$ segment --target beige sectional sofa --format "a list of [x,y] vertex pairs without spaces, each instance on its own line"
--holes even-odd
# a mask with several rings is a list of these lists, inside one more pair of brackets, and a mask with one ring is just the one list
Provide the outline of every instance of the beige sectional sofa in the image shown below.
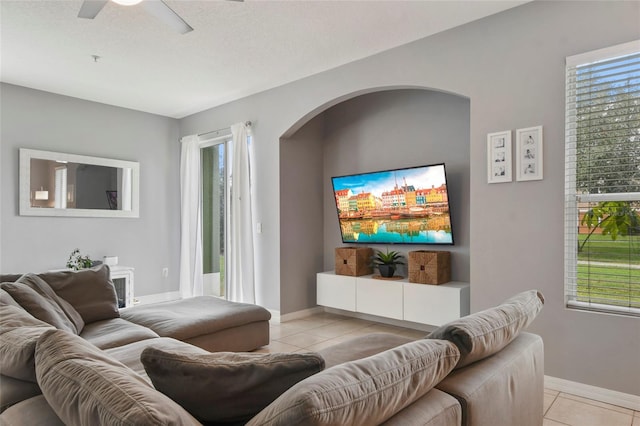
[[[40,278],[55,294],[48,294],[47,286],[33,277],[3,276],[1,280],[14,280],[26,285],[0,284],[0,425],[87,425],[110,424],[161,425],[236,424],[263,425],[542,425],[543,389],[543,346],[540,337],[523,331],[542,309],[543,297],[535,291],[524,292],[498,306],[451,323],[416,341],[391,334],[371,334],[313,353],[273,354],[251,353],[237,342],[245,331],[252,347],[263,324],[254,329],[228,323],[228,316],[215,317],[214,323],[224,323],[224,328],[211,332],[210,339],[200,338],[209,329],[197,318],[210,315],[202,307],[204,300],[190,300],[118,311],[115,293],[106,292],[110,284],[102,269],[66,275],[61,282],[40,273]],[[36,288],[41,297],[48,296],[53,302],[38,311],[27,295],[24,286]],[[258,311],[237,306],[249,323],[265,321]],[[233,342],[233,348],[227,350],[214,335]],[[80,282],[86,286],[79,291],[75,286]],[[95,293],[106,299],[96,301]]]

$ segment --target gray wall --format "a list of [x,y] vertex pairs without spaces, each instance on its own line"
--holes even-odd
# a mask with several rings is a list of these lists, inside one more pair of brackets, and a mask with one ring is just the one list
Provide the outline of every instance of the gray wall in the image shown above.
[[[426,246],[398,245],[391,248],[404,254],[412,250],[447,250],[452,252],[452,280],[469,281],[469,100],[449,94],[423,90],[394,90],[363,95],[335,106],[325,112],[324,157],[324,174],[322,183],[324,198],[324,270],[334,270],[334,248],[342,245],[334,198],[331,186],[331,177],[351,174],[445,162],[448,181],[454,239],[455,246]],[[371,245],[375,249],[386,250],[385,245]],[[398,274],[406,276],[406,269],[402,268]]]
[[[0,184],[2,201],[0,215],[0,272],[40,271],[64,267],[71,251],[76,247],[93,259],[101,260],[104,255],[118,255],[120,264],[135,267],[135,295],[140,296],[178,290],[179,242],[179,165],[178,122],[174,119],[129,110],[6,84],[1,85],[2,124],[0,138]],[[88,218],[32,217],[19,216],[18,191],[18,159],[19,147],[135,161],[140,161],[140,218]],[[162,267],[169,267],[169,278],[162,278]]]
[[[464,96],[470,100],[470,273],[472,310],[476,311],[498,303],[515,292],[538,287],[546,296],[547,304],[532,329],[544,337],[546,350],[545,370],[549,375],[628,393],[640,394],[640,344],[637,319],[565,310],[563,303],[564,70],[566,56],[572,55],[640,38],[640,2],[533,2],[484,19],[332,70],[182,119],[180,134],[186,135],[225,127],[232,123],[247,120],[254,122],[257,202],[255,220],[264,224],[256,244],[257,300],[269,308],[280,309],[281,276],[288,272],[280,269],[280,138],[290,136],[313,116],[347,99],[383,88],[431,88]],[[544,181],[490,185],[486,184],[486,133],[526,127],[544,125]]]
[[285,314],[316,306],[315,281],[316,273],[323,270],[323,173],[323,136],[324,116],[320,115],[309,122],[291,137],[282,139],[280,145],[280,210],[281,218],[280,271],[287,271],[281,275],[280,288],[280,313]]

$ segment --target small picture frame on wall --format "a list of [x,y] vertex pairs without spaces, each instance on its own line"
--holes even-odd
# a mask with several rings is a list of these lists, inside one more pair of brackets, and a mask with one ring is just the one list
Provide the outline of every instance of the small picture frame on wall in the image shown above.
[[503,183],[512,181],[511,130],[487,134],[487,171],[488,183]]
[[543,126],[537,126],[535,127],[516,129],[516,180],[520,181],[543,180]]

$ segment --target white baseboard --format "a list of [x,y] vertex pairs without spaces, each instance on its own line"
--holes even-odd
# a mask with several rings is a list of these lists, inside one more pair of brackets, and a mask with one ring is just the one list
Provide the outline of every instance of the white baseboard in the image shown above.
[[270,322],[273,323],[280,323],[280,313],[278,310],[266,309],[271,313],[271,317]]
[[273,310],[269,309],[269,311],[272,315],[271,322],[280,323],[290,321],[297,319],[308,317],[325,311],[322,307],[315,307],[281,315],[279,310]]
[[142,305],[162,302],[181,299],[180,291],[173,291],[171,292],[160,293],[142,296],[134,296],[134,305]]
[[298,311],[282,315],[280,315],[280,322],[285,322],[303,318],[307,317],[324,312],[324,309],[321,307],[315,307]]
[[580,383],[545,375],[544,387],[549,389],[567,393],[578,396],[638,411],[640,410],[640,396],[611,390]]

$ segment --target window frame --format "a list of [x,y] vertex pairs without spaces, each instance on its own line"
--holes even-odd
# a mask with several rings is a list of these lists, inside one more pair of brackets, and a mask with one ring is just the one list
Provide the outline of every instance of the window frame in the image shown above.
[[640,315],[640,309],[631,306],[627,307],[589,302],[578,301],[578,247],[577,243],[579,234],[579,203],[588,202],[615,201],[640,201],[640,192],[605,193],[599,194],[579,194],[577,188],[577,172],[578,168],[577,145],[577,108],[576,71],[578,67],[611,60],[640,52],[640,40],[635,40],[630,42],[572,56],[566,58],[565,139],[565,202],[564,239],[565,243],[564,258],[565,265],[564,272],[564,295],[566,308],[594,312],[617,314],[636,317]]

